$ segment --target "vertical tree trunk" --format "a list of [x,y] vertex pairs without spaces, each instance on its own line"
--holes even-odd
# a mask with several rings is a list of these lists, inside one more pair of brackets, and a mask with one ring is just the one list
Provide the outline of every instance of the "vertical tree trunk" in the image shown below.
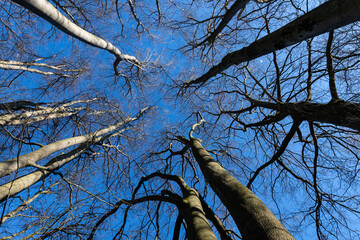
[[214,233],[211,228],[209,223],[205,215],[198,193],[193,189],[187,186],[186,187],[186,192],[184,197],[182,201],[183,205],[180,209],[181,214],[183,215],[186,222],[187,223],[189,239],[192,240],[215,240],[217,239]]
[[191,136],[190,142],[193,153],[206,179],[209,183],[211,187],[229,211],[235,222],[244,240],[279,240],[294,239],[294,238],[283,225],[266,206],[256,195],[245,186],[238,181],[215,161],[209,153],[202,147],[201,140]]

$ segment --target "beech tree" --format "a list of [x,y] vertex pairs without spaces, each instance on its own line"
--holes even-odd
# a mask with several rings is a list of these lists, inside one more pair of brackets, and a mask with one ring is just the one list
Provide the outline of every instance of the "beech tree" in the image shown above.
[[210,1],[139,1],[5,0],[0,8],[0,100],[0,146],[2,159],[0,163],[0,200],[1,206],[0,239],[223,239],[355,239],[360,237],[358,182],[360,114],[359,89],[359,0],[299,1],[224,0]]

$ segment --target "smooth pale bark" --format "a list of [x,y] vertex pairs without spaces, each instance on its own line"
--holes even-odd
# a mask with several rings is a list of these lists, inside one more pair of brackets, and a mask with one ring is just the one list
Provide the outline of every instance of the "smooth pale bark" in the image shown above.
[[184,198],[183,196],[182,205],[179,209],[185,220],[187,224],[188,235],[190,240],[215,240],[217,239],[205,215],[198,192],[193,189],[187,186],[186,185],[186,190],[183,190]]
[[[2,202],[9,198],[10,198],[33,185],[38,182],[46,178],[56,170],[62,167],[74,159],[86,150],[90,146],[113,136],[117,135],[117,132],[111,133],[112,132],[125,124],[140,118],[144,112],[150,108],[143,108],[138,115],[132,118],[129,117],[125,120],[109,127],[100,130],[92,133],[91,138],[72,150],[67,153],[58,156],[52,159],[44,166],[39,166],[32,162],[27,162],[27,166],[33,166],[39,169],[0,186],[0,202]],[[80,136],[80,138],[86,136],[86,135]],[[66,141],[62,143],[66,145]],[[52,146],[55,148],[58,146]],[[50,151],[54,149],[51,148]]]
[[43,169],[32,172],[24,176],[18,178],[12,181],[7,183],[0,186],[0,203],[12,197],[42,180],[48,177],[52,172],[52,171],[57,169],[74,159],[86,150],[89,144],[83,144],[68,153],[60,155],[61,156],[56,157],[47,163],[44,168],[47,168],[48,170]]
[[[27,71],[32,73],[36,73],[44,75],[55,75],[59,76],[72,78],[77,76],[79,72],[80,72],[84,69],[66,69],[62,68],[65,66],[53,66],[46,64],[42,63],[30,62],[10,61],[6,61],[0,60],[0,68],[4,69],[15,70]],[[53,70],[57,70],[57,72],[48,71],[44,71],[36,68],[30,68],[30,66],[35,67],[40,67]],[[69,72],[73,74],[71,75],[65,74],[64,72]]]
[[50,189],[55,186],[59,184],[58,183],[54,183],[56,184],[53,184],[46,190],[39,191],[27,200],[22,203],[22,204],[12,211],[11,211],[4,216],[0,221],[1,224],[10,219],[17,216],[17,214],[28,208],[31,203],[41,195],[43,194],[47,194],[51,193]]
[[70,36],[74,37],[83,42],[90,45],[107,51],[115,55],[118,60],[124,60],[135,64],[140,65],[140,63],[135,57],[126,54],[122,54],[118,48],[117,48],[111,43],[105,40],[94,35],[78,26],[65,17],[62,13],[57,10],[49,1],[45,0],[11,0],[24,7],[30,11],[36,14],[50,23],[54,26]]
[[284,48],[308,39],[360,20],[360,0],[330,0],[309,12],[289,23],[275,32],[271,33],[266,36],[239,50],[226,55],[219,64],[214,66],[206,73],[200,77],[185,84],[185,87],[195,84],[200,84],[204,83],[214,76],[225,70],[231,66],[246,62],[267,54]]
[[30,124],[37,122],[54,119],[68,117],[76,114],[80,111],[85,109],[87,108],[79,107],[81,108],[68,109],[72,111],[68,111],[56,112],[49,113],[45,110],[33,111],[29,111],[24,113],[16,114],[11,114],[1,115],[0,118],[0,125],[7,126],[13,125]]
[[215,161],[209,153],[203,147],[200,140],[190,135],[190,142],[192,150],[196,160],[198,163],[205,178],[208,182],[213,190],[229,211],[237,226],[244,240],[280,240],[293,240],[294,238],[283,225],[266,206],[252,191],[238,181]]
[[[18,101],[0,104],[0,109],[10,113],[6,114],[0,115],[0,125],[11,125],[30,124],[36,122],[58,118],[66,117],[71,116],[78,113],[79,111],[87,109],[86,107],[69,107],[72,105],[83,103],[87,103],[98,100],[97,98],[92,98],[94,99],[73,101],[57,106],[50,106],[50,104],[40,103],[34,103],[27,101]],[[102,113],[98,111],[95,111],[90,114],[97,114]],[[19,110],[23,111],[20,113],[13,113]]]
[[25,167],[31,166],[38,161],[58,151],[69,147],[75,145],[84,143],[92,140],[96,137],[104,135],[109,133],[128,123],[137,119],[137,117],[133,118],[128,118],[125,120],[114,125],[108,127],[85,135],[64,139],[44,146],[39,149],[24,155],[5,161],[0,163],[0,177],[8,175],[15,171]]
[[296,119],[303,120],[318,122],[323,123],[327,123],[339,126],[346,127],[353,129],[360,132],[360,103],[352,103],[341,100],[332,101],[326,104],[306,102],[290,103],[276,103],[264,102],[253,99],[249,99],[254,105],[279,111],[279,114],[283,116],[291,116]]

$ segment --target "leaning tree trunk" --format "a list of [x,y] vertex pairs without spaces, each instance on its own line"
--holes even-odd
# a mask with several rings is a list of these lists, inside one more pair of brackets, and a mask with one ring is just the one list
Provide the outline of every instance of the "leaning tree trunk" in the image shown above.
[[120,50],[111,43],[110,42],[98,37],[83,29],[68,19],[59,11],[47,0],[11,0],[14,2],[24,7],[30,11],[36,14],[50,23],[54,26],[70,36],[74,37],[83,42],[90,45],[107,51],[113,54],[119,60],[123,60],[127,61],[136,65],[142,64],[133,56],[121,53]]
[[198,78],[185,84],[185,87],[196,84],[202,84],[218,74],[233,65],[235,65],[255,59],[259,57],[295,44],[307,39],[311,38],[349,24],[360,20],[360,0],[330,0],[309,12],[289,23],[277,30],[241,49],[228,54],[222,59],[220,63],[214,66],[207,72]]
[[254,193],[236,179],[217,163],[209,153],[205,149],[202,145],[200,139],[195,138],[190,135],[190,142],[192,150],[196,160],[197,161],[206,180],[207,180],[211,187],[229,211],[235,222],[244,240],[285,240],[294,238],[283,225],[266,206]]
[[38,161],[43,159],[48,156],[58,151],[65,149],[74,145],[82,144],[90,141],[95,138],[109,133],[119,128],[132,121],[136,120],[136,118],[127,118],[127,119],[116,124],[108,127],[85,135],[73,137],[54,142],[44,146],[32,152],[1,162],[0,163],[0,177],[8,175],[15,171],[16,171],[25,167],[32,166]]

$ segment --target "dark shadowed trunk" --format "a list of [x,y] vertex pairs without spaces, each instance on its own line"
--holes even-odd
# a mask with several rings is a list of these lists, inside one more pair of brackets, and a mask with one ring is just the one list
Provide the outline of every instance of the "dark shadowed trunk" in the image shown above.
[[300,42],[309,38],[314,37],[360,20],[360,0],[330,0],[311,11],[298,18],[279,29],[254,42],[248,46],[234,52],[228,54],[222,59],[220,63],[212,67],[210,70],[200,77],[187,83],[186,86],[194,84],[199,84],[204,83],[214,76],[225,70],[231,66],[255,59],[259,57],[284,48]]
[[332,101],[326,104],[306,102],[292,103],[276,103],[264,102],[253,99],[248,99],[256,106],[262,107],[279,111],[278,115],[287,116],[291,116],[296,119],[316,122],[333,124],[338,126],[347,127],[356,130],[360,132],[360,103],[355,103],[347,102],[343,100]]

